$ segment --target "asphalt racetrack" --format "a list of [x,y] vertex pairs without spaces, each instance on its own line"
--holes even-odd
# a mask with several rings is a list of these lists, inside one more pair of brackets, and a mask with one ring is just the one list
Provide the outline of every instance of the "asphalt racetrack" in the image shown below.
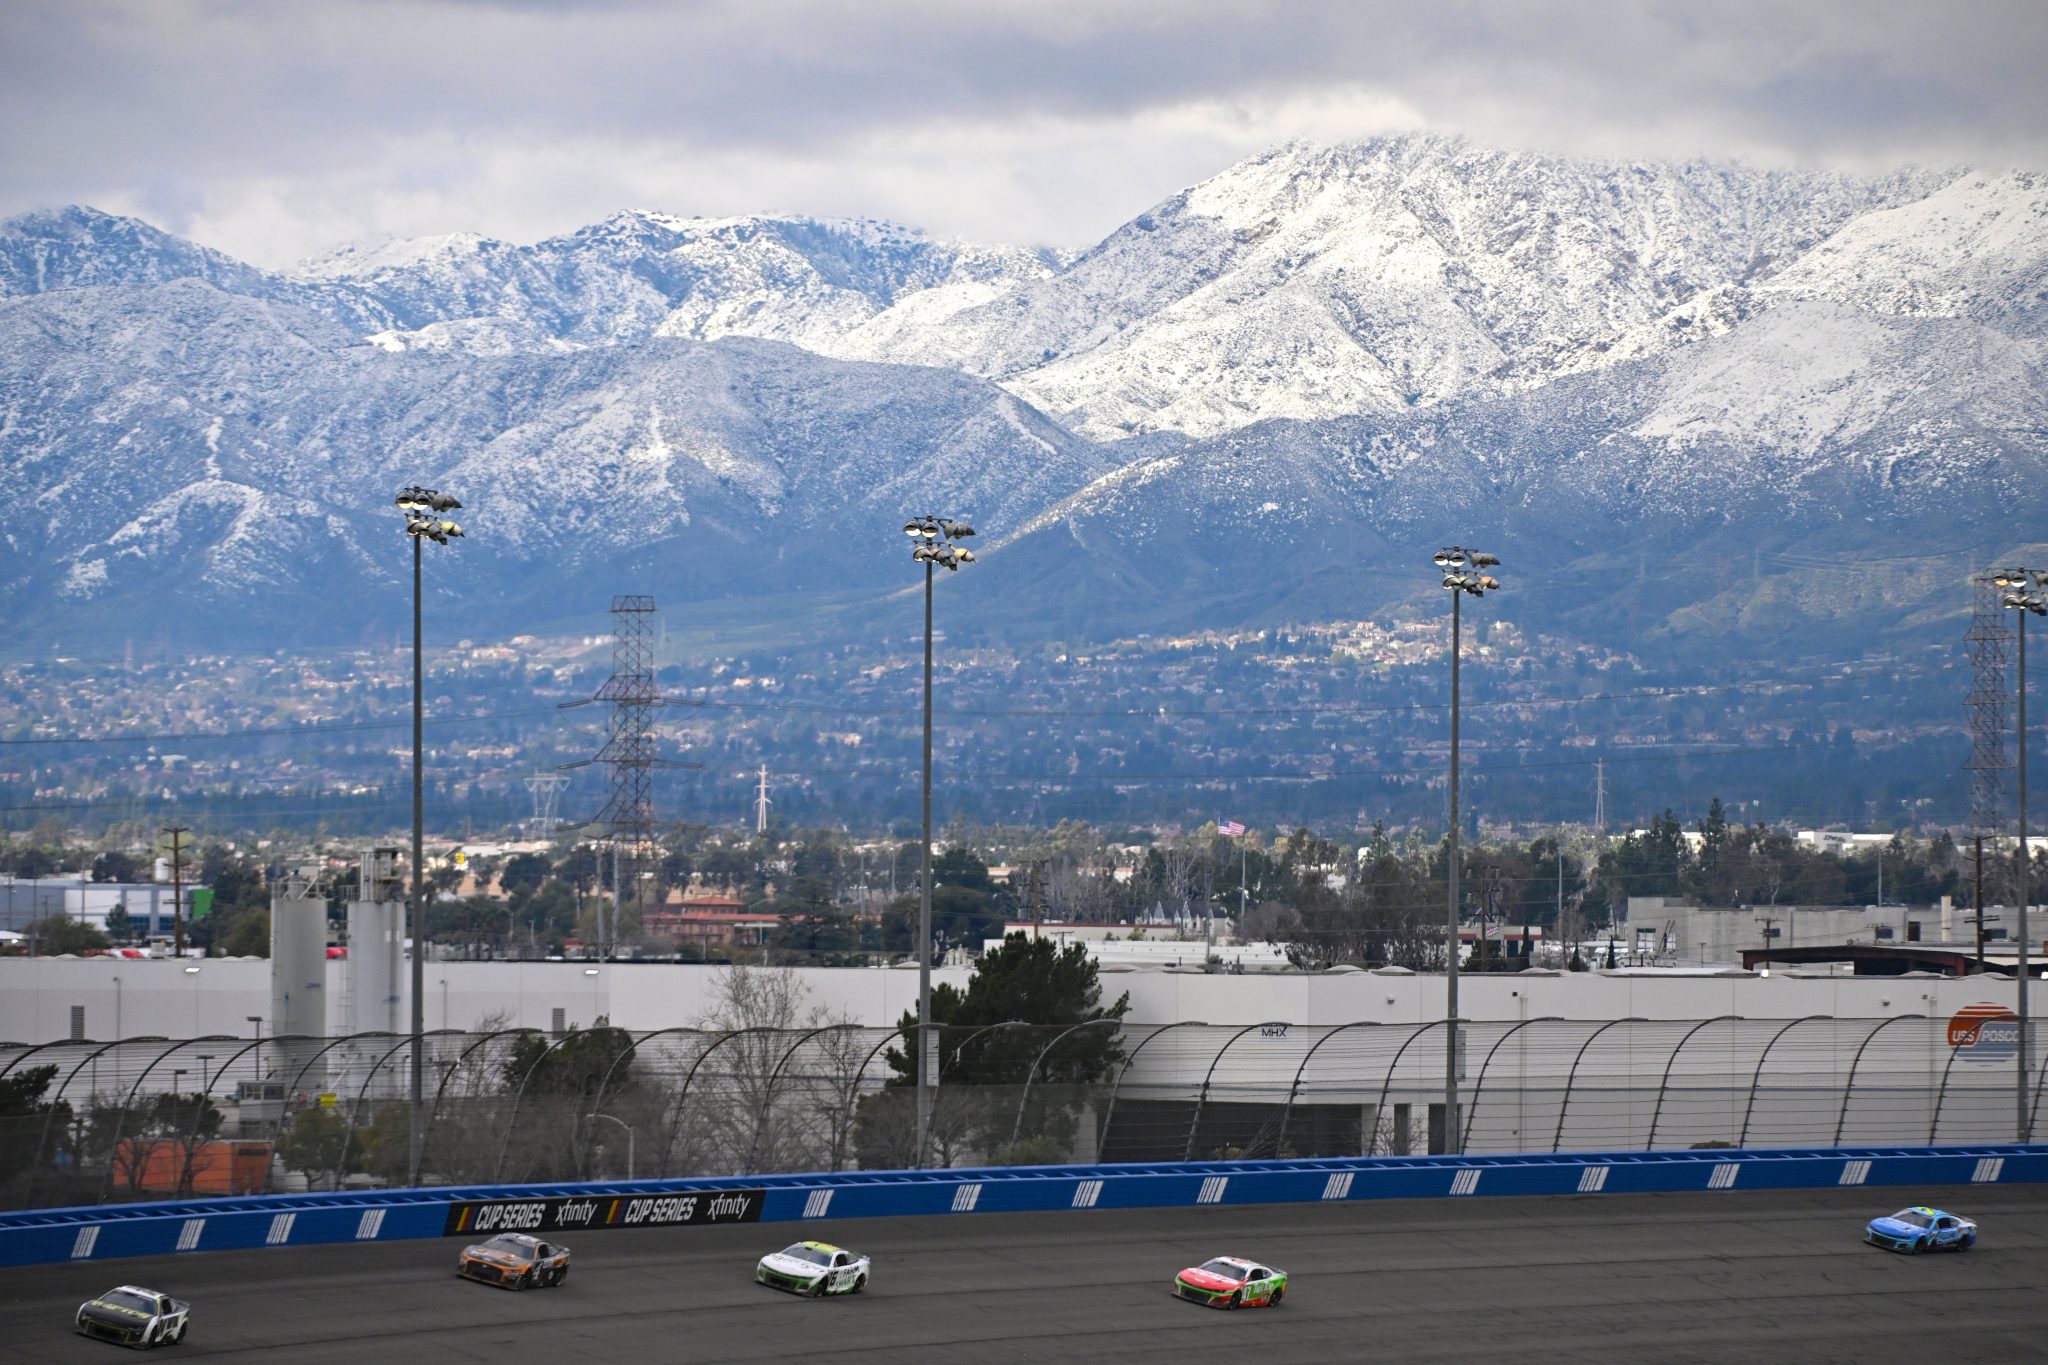
[[[457,1280],[451,1271],[461,1238],[0,1269],[0,1360],[111,1361],[119,1348],[70,1334],[76,1304],[122,1281],[164,1289],[193,1303],[191,1332],[167,1359],[380,1363],[745,1361],[956,1362],[1010,1361],[1253,1362],[1862,1362],[1888,1358],[1983,1362],[2048,1362],[2048,1186],[1516,1198],[912,1218],[601,1232],[572,1241],[573,1271],[564,1288],[517,1293]],[[836,1241],[873,1256],[874,1281],[860,1297],[802,1300],[751,1283],[754,1260],[800,1236]],[[1168,1291],[1176,1270],[1215,1254],[1264,1258],[1293,1276],[1284,1305],[1232,1313],[1179,1302]],[[1969,1253],[1904,1256],[1861,1244],[1863,1222],[1910,1202],[1928,1202],[1979,1220],[1981,1244]]]

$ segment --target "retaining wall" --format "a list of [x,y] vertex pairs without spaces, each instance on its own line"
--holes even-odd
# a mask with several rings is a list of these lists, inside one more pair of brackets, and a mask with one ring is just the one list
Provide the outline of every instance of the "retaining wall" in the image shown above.
[[[1374,1158],[904,1171],[570,1184],[387,1190],[52,1209],[0,1215],[0,1265],[40,1264],[194,1252],[448,1237],[514,1229],[575,1238],[613,1227],[689,1226],[733,1222],[791,1222],[843,1218],[1517,1195],[1577,1195],[2048,1182],[2048,1145],[2027,1145],[1636,1152],[1590,1155]],[[1873,1214],[1896,1201],[1872,1198]]]

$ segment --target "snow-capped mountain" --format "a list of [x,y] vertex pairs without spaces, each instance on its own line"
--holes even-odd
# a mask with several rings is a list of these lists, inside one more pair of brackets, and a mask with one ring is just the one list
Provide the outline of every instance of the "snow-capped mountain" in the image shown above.
[[1940,179],[1915,173],[1868,181],[1839,175],[1737,172],[1723,166],[1585,162],[1478,148],[1459,139],[1413,136],[1334,147],[1291,146],[1251,159],[1139,216],[1070,267],[926,329],[912,344],[875,345],[870,352],[920,363],[955,363],[998,380],[1097,437],[1161,429],[1206,436],[1272,417],[1316,419],[1364,411],[1385,412],[1528,387],[1607,364],[1617,345],[1651,330],[1675,341],[1666,319],[1695,299],[1757,280],[1861,215],[1920,198]]
[[1646,601],[1666,629],[1789,628],[1828,603],[1807,593],[1788,617],[1747,577],[1649,569],[1743,557],[1768,578],[1768,553],[1921,555],[1930,565],[1886,603],[1891,624],[1935,619],[1963,566],[2017,550],[2040,519],[2048,445],[2048,183],[2032,173],[1906,172],[1878,177],[1558,159],[1422,135],[1331,147],[1289,146],[1249,160],[1139,216],[1081,255],[937,241],[890,224],[775,216],[707,220],[633,212],[530,246],[462,235],[343,249],[286,273],[259,270],[130,220],[73,208],[0,223],[0,491],[21,514],[0,530],[0,608],[14,624],[144,617],[185,605],[213,620],[283,619],[327,634],[393,582],[389,491],[417,478],[463,495],[472,536],[436,573],[485,630],[653,577],[698,599],[775,600],[776,620],[900,587],[900,517],[927,510],[976,518],[1010,598],[987,609],[1094,630],[1368,608],[1415,595],[1414,546],[1483,535],[1563,583],[1587,632],[1639,627]]
[[391,492],[415,479],[459,493],[468,534],[459,552],[436,560],[436,587],[462,596],[479,626],[571,610],[577,591],[601,601],[622,574],[697,598],[879,590],[904,577],[902,516],[929,506],[969,510],[996,536],[1106,471],[1109,460],[1000,389],[955,371],[830,360],[781,343],[735,338],[712,343],[656,338],[637,345],[486,357],[448,351],[386,353],[310,310],[182,280],[137,288],[70,290],[0,301],[0,406],[7,414],[0,494],[11,507],[0,564],[0,599],[11,622],[47,624],[102,611],[129,619],[179,607],[204,611],[224,631],[293,621],[316,635],[359,626],[405,568]]
[[[293,278],[351,285],[379,301],[402,325],[378,342],[394,350],[413,343],[405,333],[478,318],[520,324],[534,340],[583,345],[619,344],[659,335],[709,341],[734,335],[783,340],[818,350],[898,303],[930,293],[966,290],[962,303],[1051,272],[1058,260],[1051,253],[944,242],[883,222],[785,217],[698,219],[635,211],[531,246],[515,246],[468,234],[343,249],[299,266]],[[423,344],[445,345],[446,328]]]

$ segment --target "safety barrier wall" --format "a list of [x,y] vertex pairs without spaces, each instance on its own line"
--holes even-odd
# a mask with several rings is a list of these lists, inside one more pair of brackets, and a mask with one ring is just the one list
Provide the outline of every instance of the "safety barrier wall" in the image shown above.
[[0,1265],[48,1264],[194,1252],[438,1238],[477,1227],[463,1215],[481,1205],[510,1205],[524,1216],[493,1221],[571,1239],[603,1228],[713,1222],[803,1222],[829,1219],[1037,1211],[1188,1207],[1446,1197],[1579,1195],[2035,1183],[2048,1181],[2048,1144],[1967,1147],[1775,1149],[1520,1156],[1370,1158],[965,1169],[367,1191],[56,1209],[0,1215]]
[[[1222,1026],[1094,1020],[1067,1027],[1007,1023],[938,1029],[939,1083],[922,1153],[903,1030],[857,1027],[452,1032],[306,1037],[79,1040],[0,1046],[0,1082],[23,1098],[0,1118],[0,1208],[62,1207],[155,1197],[414,1183],[447,1187],[778,1172],[1411,1155],[1438,1148],[1448,1040],[1445,1022]],[[1475,1153],[1995,1144],[2041,1129],[2043,1060],[2035,1032],[2020,1101],[2016,1019],[1995,1005],[1952,1016],[1465,1021],[1456,1034],[1462,1132],[1450,1148]],[[276,1143],[268,1175],[202,1171],[222,1140]],[[408,1084],[416,1051],[421,1065],[424,1153],[413,1164]]]

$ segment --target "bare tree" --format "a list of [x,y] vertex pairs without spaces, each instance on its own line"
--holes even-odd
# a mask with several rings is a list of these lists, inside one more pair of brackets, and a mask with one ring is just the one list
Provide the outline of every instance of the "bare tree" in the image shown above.
[[820,1089],[826,1110],[843,1095],[858,1091],[860,1076],[848,1074],[874,1045],[859,1049],[847,1034],[855,1032],[849,1019],[808,1003],[809,988],[793,969],[735,965],[724,970],[715,989],[713,1005],[697,1023],[718,1036],[707,1051],[686,1098],[693,1132],[711,1164],[733,1173],[813,1169],[843,1160],[851,1118],[845,1113],[820,1121]]

